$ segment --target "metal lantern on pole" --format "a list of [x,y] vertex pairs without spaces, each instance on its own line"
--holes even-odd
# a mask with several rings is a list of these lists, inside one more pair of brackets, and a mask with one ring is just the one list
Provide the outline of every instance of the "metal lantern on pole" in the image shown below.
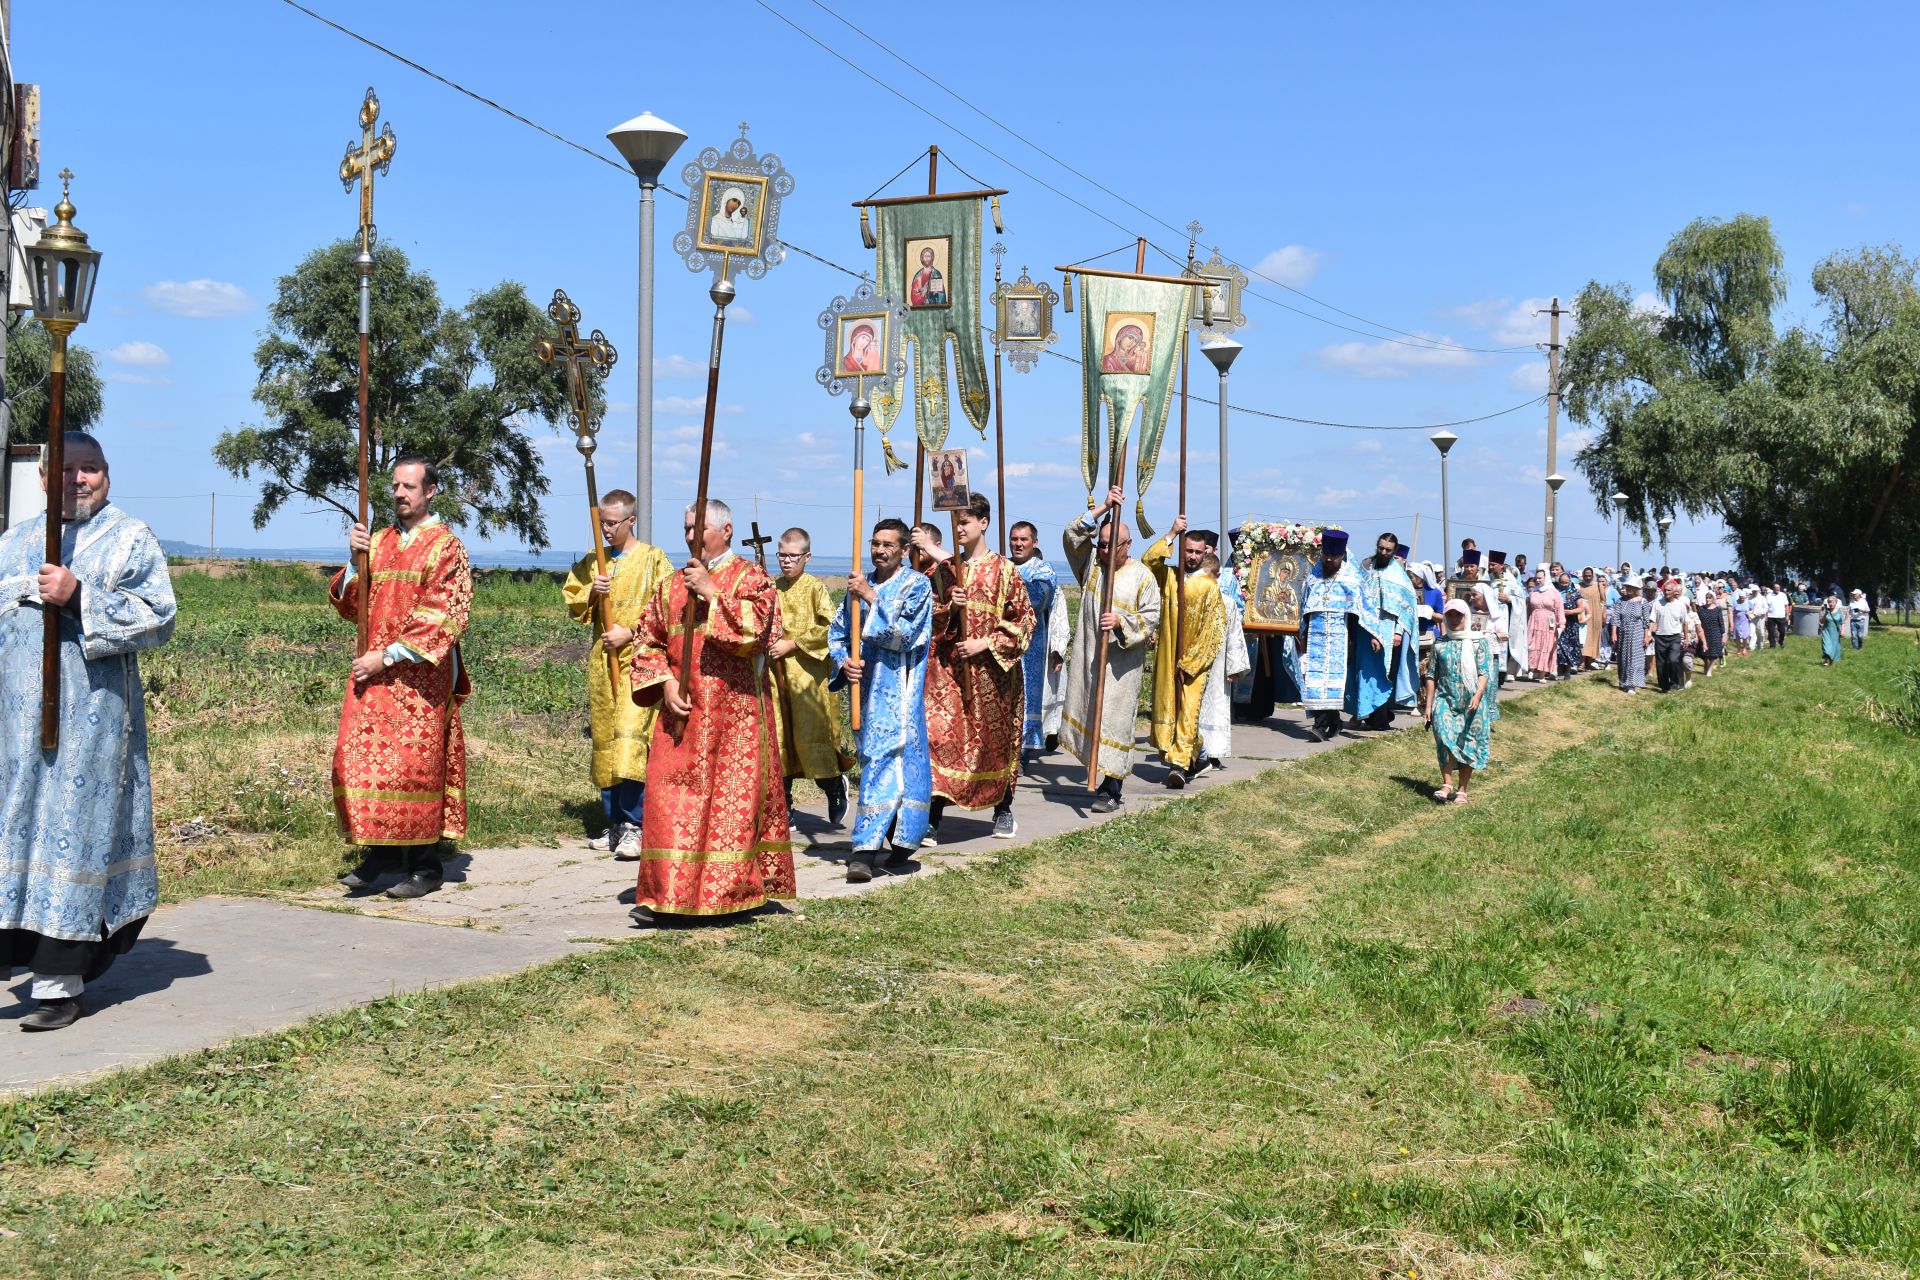
[[661,173],[687,137],[685,132],[647,112],[616,127],[605,135],[631,167],[640,184],[638,270],[636,442],[637,455],[635,536],[652,544],[652,424],[654,356],[653,325],[654,262],[654,193]]
[[1218,399],[1219,421],[1218,429],[1219,479],[1219,530],[1224,538],[1230,525],[1229,508],[1229,428],[1228,377],[1231,366],[1245,345],[1230,337],[1223,336],[1202,341],[1201,352],[1214,366],[1218,375]]
[[1544,552],[1542,562],[1543,566],[1551,567],[1556,555],[1556,545],[1555,512],[1557,505],[1557,494],[1565,483],[1567,478],[1556,470],[1545,478],[1545,483],[1550,492],[1550,498],[1544,534]]
[[[56,220],[25,253],[34,314],[50,335],[48,438],[46,448],[46,563],[62,565],[65,491],[63,438],[67,346],[71,332],[87,319],[93,296],[101,254],[90,246],[87,235],[72,223],[76,211],[68,195],[73,173],[62,169],[63,195],[54,210]],[[43,607],[44,627],[41,722],[43,750],[56,750],[59,738],[60,630],[61,610]]]
[[[1457,435],[1442,428],[1429,437],[1430,441],[1438,451],[1441,459],[1441,486],[1443,533],[1443,557],[1452,554],[1453,543],[1451,539],[1447,467],[1447,455],[1458,439]],[[1443,567],[1443,574],[1450,574],[1450,567]]]
[[1660,518],[1657,522],[1660,530],[1662,567],[1669,568],[1671,559],[1669,550],[1668,535],[1670,527],[1673,522],[1673,517],[1668,515]]
[[1625,507],[1630,500],[1629,496],[1623,492],[1616,492],[1610,496],[1616,510],[1616,552],[1614,566],[1616,574],[1622,559],[1621,534]]

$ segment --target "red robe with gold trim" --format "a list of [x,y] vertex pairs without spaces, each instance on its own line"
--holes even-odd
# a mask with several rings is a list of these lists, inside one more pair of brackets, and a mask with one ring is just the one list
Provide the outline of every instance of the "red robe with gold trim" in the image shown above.
[[663,712],[656,724],[649,752],[636,904],[667,914],[718,915],[754,909],[772,898],[793,898],[796,891],[778,728],[767,668],[766,649],[783,634],[781,608],[775,584],[754,564],[730,553],[712,568],[715,599],[698,605],[692,678],[684,674],[682,617],[689,594],[684,577],[677,573],[655,592],[642,612],[631,667],[634,699],[643,703],[660,698],[671,674],[693,708],[686,721],[673,724]]
[[[997,806],[1016,780],[1025,707],[1022,660],[1036,624],[1031,599],[1013,562],[985,549],[969,561],[950,560],[938,571],[925,697],[934,795],[963,810]],[[960,641],[984,637],[991,641],[986,652],[962,659],[956,651]],[[957,573],[961,601],[953,601]]]
[[[370,552],[372,587],[368,644],[373,652],[400,642],[426,660],[392,663],[358,690],[349,677],[332,766],[336,816],[343,834],[354,844],[396,846],[428,845],[465,834],[465,747],[458,706],[471,692],[467,673],[459,660],[458,643],[468,625],[472,596],[471,572],[465,546],[446,526],[436,521],[419,525],[403,547],[399,529],[383,528],[373,536]],[[342,588],[343,570],[330,583],[329,597],[343,618],[354,622],[363,581],[356,577]]]

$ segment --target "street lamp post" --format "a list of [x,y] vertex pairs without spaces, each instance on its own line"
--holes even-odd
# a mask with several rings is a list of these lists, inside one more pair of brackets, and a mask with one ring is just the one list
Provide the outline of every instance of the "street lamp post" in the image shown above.
[[1554,563],[1556,554],[1556,532],[1555,523],[1557,507],[1557,495],[1567,478],[1556,470],[1545,478],[1545,482],[1550,492],[1544,535],[1544,546],[1543,565],[1549,567]]
[[1448,489],[1447,460],[1448,453],[1458,439],[1457,435],[1442,428],[1428,438],[1439,453],[1441,461],[1441,483],[1443,538],[1443,576],[1451,576],[1451,566],[1446,565],[1445,557],[1452,553],[1453,544],[1451,539]]
[[[90,247],[87,235],[73,224],[75,209],[68,196],[72,172],[62,169],[63,196],[55,208],[56,224],[42,233],[36,245],[25,249],[34,313],[50,336],[48,434],[45,457],[46,511],[46,563],[62,565],[66,486],[64,474],[64,411],[68,339],[75,328],[88,318],[101,252]],[[41,721],[43,751],[58,749],[62,609],[44,607]]]
[[1217,369],[1219,386],[1219,492],[1220,534],[1224,539],[1230,526],[1229,504],[1229,431],[1228,378],[1230,366],[1244,348],[1242,343],[1225,336],[1201,344],[1201,352]]
[[660,174],[687,137],[685,132],[647,112],[614,128],[606,135],[634,171],[640,185],[638,267],[636,443],[636,507],[635,536],[652,544],[651,518],[653,502],[652,442],[654,359],[653,320],[654,267],[653,260],[655,190]]
[[1660,518],[1658,522],[1660,532],[1662,569],[1671,568],[1671,560],[1669,548],[1668,535],[1670,527],[1674,518],[1668,515]]
[[1629,501],[1629,496],[1623,492],[1617,492],[1610,496],[1616,508],[1616,552],[1614,564],[1614,569],[1617,574],[1622,557],[1621,534],[1624,510]]

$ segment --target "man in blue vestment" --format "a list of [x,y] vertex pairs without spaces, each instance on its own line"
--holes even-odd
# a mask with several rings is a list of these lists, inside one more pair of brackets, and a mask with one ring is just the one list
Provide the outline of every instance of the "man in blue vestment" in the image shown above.
[[[1348,707],[1347,684],[1358,651],[1364,646],[1378,665],[1383,648],[1377,632],[1378,618],[1369,601],[1359,574],[1347,561],[1348,534],[1330,527],[1322,533],[1321,558],[1309,573],[1301,595],[1301,626],[1296,639],[1301,652],[1300,677],[1302,704],[1311,717],[1311,731],[1316,740],[1326,742],[1339,733],[1342,709]],[[1361,703],[1367,715],[1378,705]]]
[[[829,629],[829,659],[837,669],[830,688],[858,682],[862,724],[854,736],[860,775],[846,879],[857,884],[871,880],[879,865],[908,860],[926,837],[933,781],[923,696],[932,624],[932,587],[926,576],[901,564],[909,541],[905,522],[889,518],[875,523],[869,546],[873,578],[857,573],[850,578],[848,592]],[[851,606],[856,599],[861,603],[860,655],[853,658]]]
[[[1361,646],[1349,673],[1345,710],[1372,729],[1391,729],[1393,706],[1401,681],[1403,628],[1410,633],[1417,604],[1413,586],[1397,555],[1400,547],[1396,534],[1385,531],[1376,540],[1375,556],[1361,561],[1357,566],[1370,607],[1374,610],[1381,647]],[[1409,700],[1413,693],[1410,683],[1406,691]]]
[[1057,688],[1067,652],[1069,627],[1065,597],[1054,569],[1039,551],[1037,529],[1031,522],[1018,521],[1008,529],[1009,553],[1028,593],[1036,621],[1033,636],[1022,658],[1025,700],[1021,744],[1023,754],[1048,748],[1046,723],[1048,695]]
[[[9,967],[30,969],[35,1008],[20,1021],[22,1031],[48,1031],[70,1026],[83,1012],[81,993],[133,944],[158,899],[143,691],[136,653],[164,644],[174,632],[175,604],[164,553],[147,525],[108,504],[109,476],[104,450],[91,434],[64,434],[64,475],[42,478],[52,511],[65,512],[61,564],[45,564],[46,516],[20,522],[0,537],[0,787],[0,953]],[[44,617],[51,608],[60,620],[59,739],[56,749],[42,750],[41,706]]]

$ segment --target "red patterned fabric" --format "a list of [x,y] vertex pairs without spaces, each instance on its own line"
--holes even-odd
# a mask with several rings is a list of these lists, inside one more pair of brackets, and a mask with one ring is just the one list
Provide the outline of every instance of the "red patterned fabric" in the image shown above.
[[643,609],[631,668],[634,699],[643,703],[661,699],[668,678],[677,679],[693,710],[685,722],[671,724],[664,712],[656,724],[649,754],[636,904],[667,914],[716,915],[753,909],[771,898],[794,898],[796,889],[782,776],[780,743],[766,667],[766,648],[782,635],[781,606],[774,583],[754,564],[731,554],[712,570],[716,599],[698,606],[692,680],[682,671],[682,615],[689,595],[684,577],[676,573]]
[[[954,559],[938,572],[925,697],[934,794],[961,809],[992,808],[1004,798],[1017,778],[1022,723],[1025,713],[1022,660],[1036,624],[1031,598],[1013,563],[985,549],[966,563]],[[956,648],[963,640],[990,639],[986,652],[962,658]]]
[[[458,537],[438,522],[421,525],[403,548],[398,529],[381,529],[372,537],[369,645],[374,652],[399,641],[427,660],[394,663],[356,690],[349,678],[332,766],[336,817],[345,838],[362,845],[427,845],[466,833],[464,737],[458,708],[472,688],[458,656],[458,643],[468,624],[473,589],[467,553]],[[357,577],[343,587],[344,569],[330,583],[329,597],[342,618],[355,621],[363,582]]]

